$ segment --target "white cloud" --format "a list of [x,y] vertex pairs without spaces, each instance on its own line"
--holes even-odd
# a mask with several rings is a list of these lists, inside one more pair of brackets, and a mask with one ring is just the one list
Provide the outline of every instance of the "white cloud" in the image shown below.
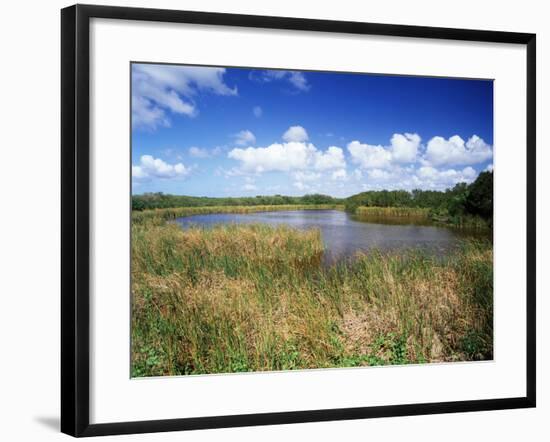
[[440,170],[430,166],[422,166],[417,171],[416,175],[424,187],[433,188],[447,188],[461,182],[471,183],[477,175],[477,173],[472,167],[468,166],[461,170],[450,169]]
[[294,182],[293,185],[295,187],[299,190],[302,191],[310,189],[310,186],[300,181],[296,181],[298,182]]
[[193,146],[189,148],[189,153],[192,157],[199,158],[206,158],[210,157],[210,152],[206,149]]
[[331,178],[333,180],[347,180],[347,173],[345,169],[337,169],[332,173]]
[[181,151],[177,148],[166,148],[161,151],[164,156],[170,158],[175,159],[179,161],[183,160],[183,157]]
[[390,167],[394,163],[400,164],[405,163],[414,163],[417,159],[421,139],[419,135],[410,133],[401,134],[395,133],[391,138],[389,146],[375,145],[371,145],[357,141],[352,141],[347,147],[353,162],[365,169],[370,169],[374,168],[378,169]]
[[286,81],[294,87],[296,91],[303,92],[308,91],[311,87],[307,80],[305,74],[299,71],[270,70],[264,70],[262,71],[252,71],[249,75],[250,79],[258,82],[267,83],[275,81]]
[[[431,164],[425,157],[420,136],[414,133],[394,134],[387,146],[374,145],[353,141],[347,145],[349,159],[358,166],[348,171],[345,151],[337,146],[331,146],[325,150],[318,149],[314,144],[306,141],[307,133],[301,126],[295,126],[285,133],[284,139],[301,141],[289,141],[272,144],[266,147],[250,147],[236,148],[229,151],[228,157],[238,161],[239,165],[227,172],[225,176],[253,176],[257,178],[268,172],[282,172],[288,174],[288,179],[297,192],[325,192],[342,195],[370,189],[400,189],[411,190],[416,188],[442,190],[449,188],[460,182],[472,183],[478,175],[478,171],[469,165],[458,167]],[[475,154],[479,153],[484,141],[474,136],[463,146]]]
[[467,180],[472,180],[477,176],[477,172],[472,167],[468,166],[462,170],[462,176]]
[[242,188],[242,190],[249,191],[253,191],[257,190],[257,186],[251,183],[246,183]]
[[254,116],[258,118],[259,118],[263,115],[263,111],[261,107],[259,106],[255,106],[252,111]]
[[439,190],[444,190],[451,187],[461,182],[470,183],[474,181],[478,174],[475,169],[469,166],[462,169],[438,169],[434,167],[428,166],[415,167],[413,164],[405,167],[401,166],[395,166],[390,169],[368,169],[366,178],[362,184],[364,190],[379,190],[383,189],[392,190],[412,190],[416,188]]
[[258,147],[234,148],[228,154],[228,158],[239,161],[241,165],[225,173],[226,177],[242,175],[253,175],[258,176],[265,172],[281,172],[288,173],[293,180],[292,185],[300,191],[310,191],[320,189],[322,179],[331,180],[348,180],[344,150],[336,146],[331,146],[324,151],[318,149],[311,143],[307,143],[308,135],[305,129],[300,126],[293,126],[288,129],[283,136],[286,142],[280,143],[274,143],[266,147]]
[[297,180],[302,182],[307,181],[316,181],[320,179],[322,175],[320,173],[312,172],[301,171],[297,171],[292,174],[293,178]]
[[132,178],[135,179],[143,179],[148,177],[148,175],[141,166],[138,166],[132,165]]
[[466,143],[459,135],[454,135],[447,140],[439,136],[434,137],[428,142],[424,158],[426,164],[435,166],[446,165],[470,165],[477,164],[492,158],[492,148],[482,139],[474,134]]
[[172,178],[181,178],[186,176],[191,172],[191,168],[187,167],[182,163],[172,164],[167,163],[161,159],[148,155],[142,155],[138,165],[132,165],[132,178],[138,180],[145,180],[153,178],[163,178],[167,179]]
[[345,168],[346,166],[343,149],[335,146],[331,146],[324,152],[317,151],[315,155],[315,162],[314,167],[318,170],[326,170],[338,168]]
[[[352,162],[358,165],[360,169],[373,170],[369,175],[369,179],[377,181],[383,180],[391,184],[391,180],[399,182],[399,177],[397,172],[406,170],[409,176],[404,184],[408,186],[417,185],[424,185],[423,180],[427,180],[430,173],[438,173],[426,184],[432,187],[438,187],[446,183],[450,185],[462,181],[471,182],[471,174],[476,172],[471,168],[438,170],[442,166],[466,166],[480,163],[492,157],[492,148],[482,139],[474,134],[467,142],[455,135],[447,140],[441,137],[435,137],[430,140],[423,155],[421,153],[421,139],[419,135],[414,133],[396,134],[392,136],[389,146],[374,145],[353,141],[347,145]],[[407,165],[412,166],[417,163],[427,168],[418,168],[418,174],[411,174],[411,168],[404,169],[400,166]],[[382,173],[389,170],[391,173]]]
[[240,169],[244,172],[253,173],[260,173],[274,171],[280,171],[284,172],[313,170],[320,171],[339,169],[345,169],[346,165],[343,151],[341,148],[334,146],[329,147],[326,151],[320,151],[314,145],[310,143],[292,141],[284,143],[275,143],[266,147],[235,148],[229,152],[228,157],[240,161],[241,165]]
[[392,175],[391,173],[385,170],[379,169],[372,169],[367,172],[367,174],[368,178],[375,181],[385,181],[389,180]]
[[222,153],[223,149],[221,149],[223,148],[218,146],[211,149],[196,147],[197,146],[193,146],[189,148],[188,152],[191,157],[203,159],[206,158],[210,158],[214,156],[216,156]]
[[240,146],[245,146],[250,144],[254,144],[256,142],[256,138],[254,134],[249,130],[241,130],[241,131],[234,135],[235,139],[235,143]]
[[315,147],[311,144],[294,142],[279,144],[278,142],[267,147],[261,147],[235,148],[229,152],[228,157],[240,161],[242,170],[246,171],[259,173],[271,171],[289,171],[302,169],[306,169],[317,151]]
[[416,187],[426,189],[430,189],[443,190],[454,186],[459,183],[471,183],[477,177],[477,172],[469,166],[461,170],[449,169],[440,170],[426,166],[422,166],[412,174],[408,171],[405,172],[401,182],[405,187]]
[[310,88],[310,86],[307,81],[306,78],[302,72],[294,71],[288,73],[289,75],[289,80],[291,84],[295,86],[298,90],[304,91],[308,91]]
[[150,100],[142,96],[137,95],[133,95],[132,100],[132,123],[133,127],[148,128],[153,130],[160,126],[161,127],[170,127],[170,121],[166,116],[164,110],[160,107],[156,105]]
[[485,171],[493,172],[494,167],[493,164],[494,163],[489,164],[484,170]]
[[222,176],[222,174],[225,178],[242,177],[246,177],[251,175],[249,174],[254,174],[258,175],[256,173],[252,171],[253,172],[243,170],[237,167],[233,167],[229,169],[227,169],[223,167],[219,167],[215,170],[215,174],[218,176]]
[[375,145],[363,144],[358,141],[353,141],[346,146],[351,156],[354,163],[365,169],[376,168],[386,168],[390,166],[392,157],[391,152],[380,145]]
[[160,126],[170,126],[170,121],[166,112],[193,117],[198,111],[193,97],[200,91],[208,92],[218,95],[237,95],[237,88],[231,88],[224,83],[223,76],[226,69],[220,68],[170,65],[134,64],[132,70],[132,123],[134,128],[143,128],[153,130]]
[[411,163],[416,161],[421,139],[419,135],[409,133],[401,134],[395,133],[391,139],[391,149],[393,162],[402,163]]
[[302,126],[291,126],[282,136],[283,140],[289,142],[303,142],[309,139],[307,132]]

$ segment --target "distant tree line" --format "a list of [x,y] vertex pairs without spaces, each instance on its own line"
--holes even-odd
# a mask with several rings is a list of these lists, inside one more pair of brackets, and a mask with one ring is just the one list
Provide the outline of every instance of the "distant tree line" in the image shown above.
[[467,216],[480,217],[492,225],[493,211],[493,171],[481,172],[472,184],[458,183],[452,188],[442,191],[416,189],[410,192],[402,190],[388,191],[389,190],[363,192],[352,196],[345,200],[345,209],[353,213],[358,206],[430,208],[434,217],[442,217],[457,218]]
[[140,210],[162,208],[191,207],[214,206],[243,206],[266,205],[282,205],[297,204],[301,205],[334,204],[344,204],[345,200],[321,194],[311,194],[299,197],[278,195],[269,196],[239,197],[200,197],[173,195],[161,193],[147,193],[132,196],[132,210]]
[[200,197],[173,195],[161,193],[148,193],[132,196],[132,210],[140,210],[162,208],[213,206],[236,206],[306,204],[344,204],[347,211],[354,212],[358,206],[430,208],[434,217],[445,217],[457,219],[466,216],[480,217],[492,225],[493,211],[493,172],[481,172],[472,184],[460,183],[451,188],[444,191],[414,189],[413,191],[397,190],[366,191],[343,199],[321,194],[312,194],[299,197],[279,195],[229,198]]

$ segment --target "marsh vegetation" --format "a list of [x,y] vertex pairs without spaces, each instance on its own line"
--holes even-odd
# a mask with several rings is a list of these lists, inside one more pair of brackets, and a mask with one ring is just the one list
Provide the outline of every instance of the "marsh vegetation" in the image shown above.
[[[421,194],[446,203],[447,207],[372,206],[373,196],[387,198],[387,193],[362,194],[340,201],[313,197],[303,204],[233,204],[220,206],[215,204],[149,208],[132,212],[132,376],[157,376],[440,362],[486,360],[493,358],[493,251],[491,234],[492,212],[483,212],[485,193],[478,188],[474,199],[470,196],[475,184],[451,191],[452,195]],[[336,230],[340,232],[350,227],[341,219],[356,223],[384,223],[395,228],[413,226],[417,236],[425,223],[438,226],[437,215],[446,229],[459,229],[466,224],[486,233],[474,236],[457,236],[452,246],[439,253],[420,247],[400,244],[397,249],[362,245],[359,235],[372,236],[372,231],[353,230],[353,251],[347,250],[345,258],[327,261],[326,256],[332,246],[323,224],[273,222],[270,213],[281,215],[307,213],[320,220],[336,216]],[[246,220],[206,222],[200,217],[208,214],[246,216]],[[481,203],[476,210],[472,209],[475,200]],[[149,196],[152,202],[159,196]]]
[[324,243],[319,229],[300,230],[283,225],[275,226],[256,224],[182,228],[159,217],[153,217],[132,226],[132,376],[149,376],[336,367],[491,359],[492,354],[492,246],[489,241],[466,240],[443,258],[417,249],[386,252],[356,253],[353,260],[323,265]]

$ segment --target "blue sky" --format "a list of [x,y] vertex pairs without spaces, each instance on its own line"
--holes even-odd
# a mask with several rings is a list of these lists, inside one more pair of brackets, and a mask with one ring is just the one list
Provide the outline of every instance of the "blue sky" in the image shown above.
[[445,189],[459,182],[472,182],[482,170],[492,169],[493,153],[493,83],[489,80],[472,80],[335,73],[147,64],[132,64],[132,173],[133,193],[156,192],[200,196],[302,195],[309,193],[321,193],[343,197],[366,190],[389,189]]

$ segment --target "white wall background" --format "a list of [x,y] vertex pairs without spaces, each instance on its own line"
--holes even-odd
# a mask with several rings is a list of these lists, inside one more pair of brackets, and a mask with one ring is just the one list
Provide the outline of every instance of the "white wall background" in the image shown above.
[[[59,432],[59,96],[59,9],[71,3],[56,0],[47,2],[29,1],[5,3],[0,16],[0,135],[0,439],[8,441],[54,441],[68,438]],[[549,215],[550,179],[542,177],[550,164],[550,155],[543,148],[549,140],[550,131],[544,123],[550,119],[550,90],[546,83],[550,41],[549,15],[544,2],[532,0],[518,2],[466,0],[451,2],[423,0],[400,0],[381,2],[280,0],[268,2],[249,0],[197,0],[117,1],[101,0],[103,4],[288,16],[453,27],[460,27],[537,33],[538,39],[538,296],[538,409],[322,423],[132,436],[107,437],[101,440],[162,441],[182,440],[199,441],[315,440],[319,441],[345,439],[449,441],[480,440],[514,441],[519,440],[550,440],[550,384],[546,382],[544,370],[548,365],[549,326],[542,321],[550,311],[544,297],[548,282],[546,259],[550,250],[550,243],[542,228]]]

